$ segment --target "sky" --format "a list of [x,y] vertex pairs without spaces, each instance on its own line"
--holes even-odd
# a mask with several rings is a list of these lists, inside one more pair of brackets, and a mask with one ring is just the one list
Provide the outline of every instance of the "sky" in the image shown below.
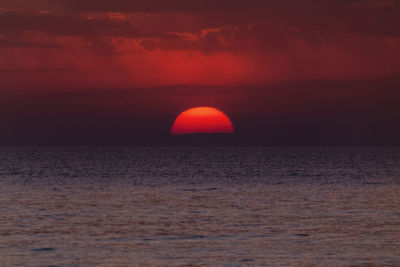
[[245,0],[149,0],[145,1],[125,0],[0,0],[0,145],[79,144],[154,144],[163,143],[175,118],[183,111],[194,106],[213,106],[225,112],[233,121],[239,142],[272,145],[399,145],[400,92],[400,0],[275,0],[269,1]]

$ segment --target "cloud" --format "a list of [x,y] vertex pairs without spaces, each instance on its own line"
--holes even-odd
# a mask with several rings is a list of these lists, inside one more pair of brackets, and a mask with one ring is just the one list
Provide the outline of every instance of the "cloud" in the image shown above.
[[199,50],[207,53],[211,53],[220,51],[239,52],[250,51],[248,50],[285,52],[291,47],[294,40],[300,41],[317,49],[322,45],[322,36],[316,32],[307,32],[285,28],[268,27],[267,25],[259,24],[254,24],[243,27],[229,27],[205,29],[197,33],[186,33],[172,32],[159,35],[154,41],[146,40],[141,43],[143,46],[151,50],[156,48],[170,50],[170,49],[183,50]]
[[28,10],[46,10],[54,7],[54,3],[50,0],[2,0],[0,3],[0,10],[3,9],[9,9]]
[[[13,5],[10,1],[0,4],[0,34],[13,34],[23,31],[34,31],[45,32],[53,35],[84,36],[102,35],[132,37],[132,38],[156,36],[165,31],[163,24],[175,25],[176,30],[170,28],[168,32],[174,31],[181,32],[183,27],[178,24],[190,24],[194,32],[205,28],[244,27],[255,24],[263,24],[269,27],[293,29],[305,32],[315,32],[328,34],[345,33],[385,36],[400,36],[400,30],[397,26],[400,22],[400,0],[341,0],[337,1],[319,0],[307,0],[299,2],[294,0],[266,1],[253,0],[245,1],[234,0],[206,1],[195,0],[191,1],[178,0],[168,1],[155,0],[151,1],[131,1],[119,0],[111,1],[99,0],[94,2],[86,0],[61,0],[35,1],[43,10],[32,10],[29,1],[20,0]],[[137,27],[135,17],[140,17],[145,13],[142,23]],[[181,17],[185,13],[188,17]],[[145,24],[154,26],[149,28]],[[24,6],[28,8],[19,9]]]
[[53,44],[38,43],[32,42],[24,42],[20,41],[4,40],[0,39],[0,48],[14,47],[23,48],[63,48],[61,45]]
[[0,34],[7,35],[14,35],[26,31],[41,32],[53,35],[64,36],[86,36],[88,37],[97,35],[118,36],[134,37],[136,32],[127,21],[108,19],[90,19],[80,16],[68,15],[58,15],[51,13],[41,13],[21,11],[13,11],[0,12]]
[[141,1],[119,0],[112,1],[104,0],[99,0],[95,2],[87,0],[54,0],[54,5],[73,12],[95,12],[154,13],[162,14],[173,13],[187,13],[204,17],[208,22],[212,22],[214,27],[239,25],[255,23],[262,23],[274,26],[296,27],[310,30],[333,31],[400,36],[400,30],[397,26],[400,22],[400,0],[394,0],[306,0],[302,1],[292,0],[275,0],[271,1],[253,0],[221,0],[217,1],[195,0],[190,1],[182,0],[175,0],[167,1],[163,0]]
[[[7,0],[0,3],[0,69],[9,70],[45,69],[49,66],[73,70],[74,74],[65,75],[66,83],[74,87],[131,87],[176,84],[255,84],[302,79],[359,79],[400,72],[400,32],[399,23],[400,13],[399,1],[392,0],[300,1],[288,0],[274,1],[238,0],[202,1],[157,0],[149,1],[99,1],[51,0],[45,1]],[[22,71],[19,76],[24,78],[16,78],[16,72],[3,72],[2,84],[7,76],[7,85],[14,88],[34,85],[40,88],[45,80],[48,87],[59,86],[60,77],[43,73],[37,77],[31,73]]]
[[152,13],[175,12],[207,13],[212,12],[229,12],[252,11],[260,10],[265,12],[266,10],[283,11],[293,9],[300,11],[309,10],[319,10],[323,11],[327,10],[340,11],[353,10],[361,8],[365,9],[388,8],[396,7],[400,4],[398,0],[338,0],[334,1],[330,0],[306,0],[299,2],[296,0],[273,0],[269,1],[257,0],[194,0],[190,1],[182,0],[172,0],[168,1],[160,0],[150,0],[146,1],[130,0],[116,0],[112,1],[104,0],[97,0],[95,3],[90,0],[53,0],[47,2],[53,5],[80,12],[102,12],[106,11],[125,12],[143,12]]
[[52,72],[66,72],[69,70],[57,68],[38,68],[36,69],[0,69],[0,75],[17,73],[35,73]]
[[[132,31],[124,22],[94,21],[79,21],[79,14],[120,12],[122,15],[131,13],[152,15],[157,14],[165,15],[172,14],[188,14],[192,16],[197,16],[196,23],[202,24],[205,28],[228,26],[242,26],[257,23],[262,23],[270,26],[299,28],[305,30],[383,35],[400,36],[400,28],[396,25],[400,24],[400,0],[305,0],[301,1],[293,0],[274,0],[270,1],[254,0],[172,0],[168,1],[162,0],[150,0],[146,1],[130,0],[96,0],[3,0],[0,7],[18,10],[46,10],[66,15],[58,18],[60,23],[51,25],[52,28],[58,26],[60,31],[69,34],[79,34],[83,33],[71,33],[71,29],[75,29],[75,25],[80,26],[82,31],[95,32],[102,31],[109,34],[113,31],[120,35],[125,35]],[[22,17],[19,24],[29,19]],[[95,25],[101,26],[95,31]],[[155,19],[150,16],[147,20]],[[41,17],[44,21],[47,17]],[[47,26],[42,23],[42,27]]]

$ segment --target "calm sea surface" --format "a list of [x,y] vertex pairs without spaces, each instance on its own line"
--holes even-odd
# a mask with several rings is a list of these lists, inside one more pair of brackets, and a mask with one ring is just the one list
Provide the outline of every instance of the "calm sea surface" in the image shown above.
[[257,265],[308,266],[400,266],[400,148],[0,148],[0,266],[203,266],[253,266]]

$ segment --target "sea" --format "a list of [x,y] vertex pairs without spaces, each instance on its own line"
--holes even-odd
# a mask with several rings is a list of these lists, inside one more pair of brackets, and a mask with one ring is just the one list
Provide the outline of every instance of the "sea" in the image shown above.
[[400,266],[400,148],[382,147],[363,148],[359,147],[173,147],[0,147],[0,266]]

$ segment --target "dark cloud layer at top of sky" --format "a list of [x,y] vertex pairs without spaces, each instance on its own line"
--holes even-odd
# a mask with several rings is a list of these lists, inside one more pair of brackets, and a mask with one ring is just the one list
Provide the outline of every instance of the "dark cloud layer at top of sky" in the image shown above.
[[77,11],[86,12],[98,11],[102,12],[106,11],[131,12],[186,12],[199,13],[235,11],[237,12],[263,10],[261,11],[272,10],[294,10],[298,12],[307,10],[312,11],[340,12],[352,10],[367,9],[372,9],[376,10],[376,8],[387,9],[399,6],[399,1],[395,0],[305,0],[301,1],[293,0],[274,0],[270,1],[258,0],[193,0],[189,1],[185,0],[172,0],[168,1],[162,0],[135,1],[129,0],[116,0],[112,1],[106,0],[96,0],[95,2],[90,0],[50,0],[48,3]]
[[55,10],[72,13],[91,12],[152,13],[184,13],[197,14],[206,18],[208,22],[214,24],[208,26],[224,26],[241,24],[242,25],[260,22],[275,26],[295,27],[313,30],[340,31],[382,35],[391,35],[400,36],[400,31],[398,25],[400,21],[400,0],[305,0],[301,1],[293,0],[276,0],[272,1],[250,0],[232,0],[206,1],[194,0],[190,1],[182,0],[175,0],[167,1],[163,0],[143,1],[117,0],[112,1],[104,0],[93,1],[89,0],[39,0],[33,1],[29,0],[4,0],[0,7],[9,8],[35,7],[45,10]]
[[400,1],[396,0],[307,0],[300,1],[294,0],[276,0],[272,1],[252,0],[232,0],[204,1],[196,0],[192,1],[180,0],[166,1],[162,0],[142,1],[117,0],[115,1],[99,0],[95,2],[78,0],[54,0],[59,6],[73,11],[84,12],[138,12],[161,13],[169,12],[192,13],[211,17],[215,24],[220,24],[253,23],[260,22],[279,26],[296,27],[314,30],[321,30],[355,32],[372,34],[399,35],[399,31],[397,26],[400,22]]
[[87,36],[99,34],[103,35],[132,37],[135,33],[131,26],[126,21],[116,21],[108,19],[87,19],[77,16],[61,16],[50,13],[41,14],[32,12],[18,11],[8,11],[0,13],[0,33],[11,35],[23,31],[34,31],[43,32],[54,35],[81,36]]

